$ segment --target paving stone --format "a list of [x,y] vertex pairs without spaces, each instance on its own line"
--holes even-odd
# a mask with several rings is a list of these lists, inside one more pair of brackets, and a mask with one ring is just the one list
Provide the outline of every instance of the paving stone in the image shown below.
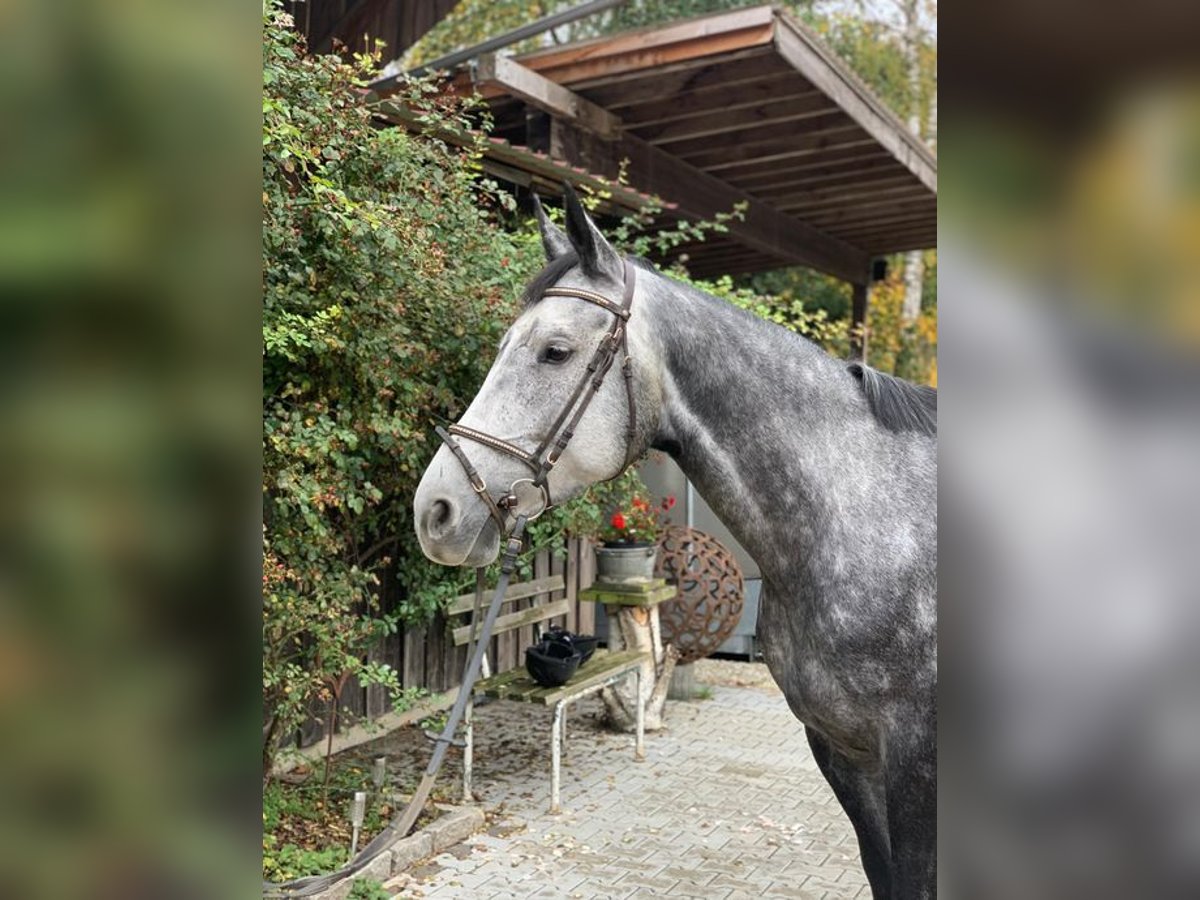
[[[569,900],[620,900],[643,896],[731,900],[735,897],[775,897],[787,900],[869,897],[850,826],[811,757],[803,731],[778,693],[765,688],[716,686],[711,701],[667,703],[667,730],[646,735],[649,762],[633,763],[631,739],[598,730],[593,718],[602,705],[594,697],[573,707],[570,723],[570,755],[562,786],[563,814],[548,815],[549,787],[545,711],[513,703],[492,703],[476,709],[476,762],[473,783],[490,811],[500,813],[488,831],[464,842],[453,857],[442,854],[421,868],[424,897],[525,899],[543,893]],[[452,752],[441,778],[452,784],[460,777],[461,755]],[[762,673],[761,665],[722,663]]]

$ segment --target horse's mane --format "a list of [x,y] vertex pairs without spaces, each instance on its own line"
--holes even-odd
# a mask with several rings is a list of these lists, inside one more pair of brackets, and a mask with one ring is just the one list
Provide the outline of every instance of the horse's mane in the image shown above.
[[937,390],[931,387],[916,385],[855,361],[847,366],[851,374],[857,379],[875,418],[886,428],[894,432],[913,431],[932,436],[937,435]]
[[[894,432],[913,431],[932,436],[937,435],[937,392],[935,388],[915,385],[860,363],[849,363],[847,368],[858,381],[873,415],[886,428]],[[550,261],[528,284],[521,300],[526,307],[534,305],[543,299],[546,290],[556,284],[580,260],[574,250],[570,250]],[[657,272],[652,263],[639,257],[629,257],[640,268]]]

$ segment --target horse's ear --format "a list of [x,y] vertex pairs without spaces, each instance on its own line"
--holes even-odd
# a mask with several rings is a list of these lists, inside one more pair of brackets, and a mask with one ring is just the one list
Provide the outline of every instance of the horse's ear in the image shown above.
[[564,194],[566,214],[567,237],[579,256],[581,265],[586,273],[593,277],[607,275],[620,282],[623,276],[623,267],[619,256],[595,226],[570,183],[564,183]]
[[538,195],[533,193],[533,203],[544,250],[548,261],[549,262],[566,254],[571,250],[571,244],[566,235],[558,226],[553,223],[545,213]]

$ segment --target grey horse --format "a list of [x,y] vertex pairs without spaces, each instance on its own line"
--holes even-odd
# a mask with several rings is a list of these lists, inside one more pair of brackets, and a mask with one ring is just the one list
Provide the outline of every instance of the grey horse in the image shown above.
[[[758,635],[768,667],[805,729],[812,753],[856,831],[866,874],[875,899],[936,896],[936,566],[937,562],[936,391],[909,384],[861,364],[840,361],[793,333],[638,263],[626,338],[632,365],[632,391],[628,396],[619,373],[604,381],[545,483],[554,502],[562,502],[602,479],[611,478],[650,447],[668,452],[760,567],[764,579]],[[620,301],[629,277],[624,263],[569,190],[565,233],[537,211],[549,265],[527,288],[525,309],[502,340],[494,365],[460,424],[527,450],[541,443],[578,384],[597,344],[615,323],[610,308],[570,296],[543,297],[549,288],[568,288]],[[450,447],[441,447],[414,495],[414,518],[421,546],[430,559],[448,565],[484,565],[497,558],[502,530],[474,490]],[[505,486],[529,479],[528,463],[484,443],[464,441],[464,449],[494,499],[503,499]],[[538,513],[542,499],[528,489],[507,496],[508,514]]]

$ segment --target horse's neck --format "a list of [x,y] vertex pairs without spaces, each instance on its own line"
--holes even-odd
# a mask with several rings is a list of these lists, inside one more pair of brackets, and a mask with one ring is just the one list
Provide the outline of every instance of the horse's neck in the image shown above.
[[794,577],[798,550],[809,550],[847,523],[829,521],[847,512],[848,494],[844,478],[867,477],[861,462],[849,462],[845,455],[874,432],[860,394],[844,366],[807,341],[700,292],[659,283],[654,305],[663,357],[663,406],[655,445],[669,451],[712,508],[752,556],[769,579]]

